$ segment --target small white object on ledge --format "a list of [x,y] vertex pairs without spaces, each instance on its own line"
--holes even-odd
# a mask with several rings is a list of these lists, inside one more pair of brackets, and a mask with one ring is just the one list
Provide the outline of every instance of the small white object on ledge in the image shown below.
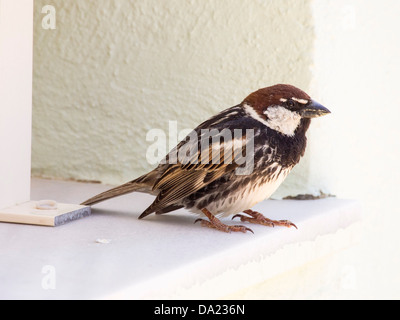
[[52,200],[41,200],[36,203],[36,209],[43,210],[56,210],[58,209],[58,205],[56,201]]
[[96,243],[103,244],[107,244],[111,243],[111,240],[109,239],[96,239]]

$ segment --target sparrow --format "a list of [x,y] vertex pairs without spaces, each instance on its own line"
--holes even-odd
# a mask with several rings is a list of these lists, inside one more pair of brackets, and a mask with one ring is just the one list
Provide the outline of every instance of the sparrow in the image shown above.
[[226,232],[254,232],[243,225],[227,225],[220,220],[220,216],[233,216],[242,222],[259,224],[272,227],[277,226],[296,227],[294,223],[287,220],[272,220],[250,209],[256,204],[270,197],[284,180],[304,154],[307,140],[306,133],[313,118],[331,113],[328,109],[311,99],[309,95],[294,86],[285,84],[279,84],[260,89],[250,94],[239,104],[223,111],[200,124],[183,140],[175,148],[171,150],[155,169],[136,179],[95,196],[81,204],[90,206],[108,199],[134,192],[144,192],[156,196],[155,201],[138,217],[141,219],[153,213],[163,214],[182,208],[203,217],[196,220],[203,226]]

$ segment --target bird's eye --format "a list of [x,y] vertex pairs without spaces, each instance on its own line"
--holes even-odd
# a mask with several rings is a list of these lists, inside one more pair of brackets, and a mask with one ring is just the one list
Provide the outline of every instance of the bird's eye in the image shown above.
[[293,108],[295,106],[295,102],[294,101],[289,99],[287,102],[287,106],[290,108]]

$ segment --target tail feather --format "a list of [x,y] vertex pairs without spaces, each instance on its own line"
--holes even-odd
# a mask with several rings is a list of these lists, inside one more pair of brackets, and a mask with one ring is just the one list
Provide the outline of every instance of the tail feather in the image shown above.
[[153,171],[137,179],[124,184],[99,194],[85,201],[80,205],[90,206],[103,201],[116,197],[137,191],[138,192],[144,192],[154,194],[154,190],[152,188],[154,183],[154,179],[157,175],[157,171]]
[[133,192],[138,191],[145,191],[143,185],[132,181],[104,192],[97,195],[87,200],[80,205],[83,205],[90,206],[103,201],[106,200],[123,195]]

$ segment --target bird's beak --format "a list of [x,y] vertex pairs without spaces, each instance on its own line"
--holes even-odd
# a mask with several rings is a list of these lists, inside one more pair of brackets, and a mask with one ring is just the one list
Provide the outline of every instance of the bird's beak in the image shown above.
[[312,100],[300,110],[300,115],[305,118],[311,118],[318,117],[331,113],[329,110],[317,102]]

